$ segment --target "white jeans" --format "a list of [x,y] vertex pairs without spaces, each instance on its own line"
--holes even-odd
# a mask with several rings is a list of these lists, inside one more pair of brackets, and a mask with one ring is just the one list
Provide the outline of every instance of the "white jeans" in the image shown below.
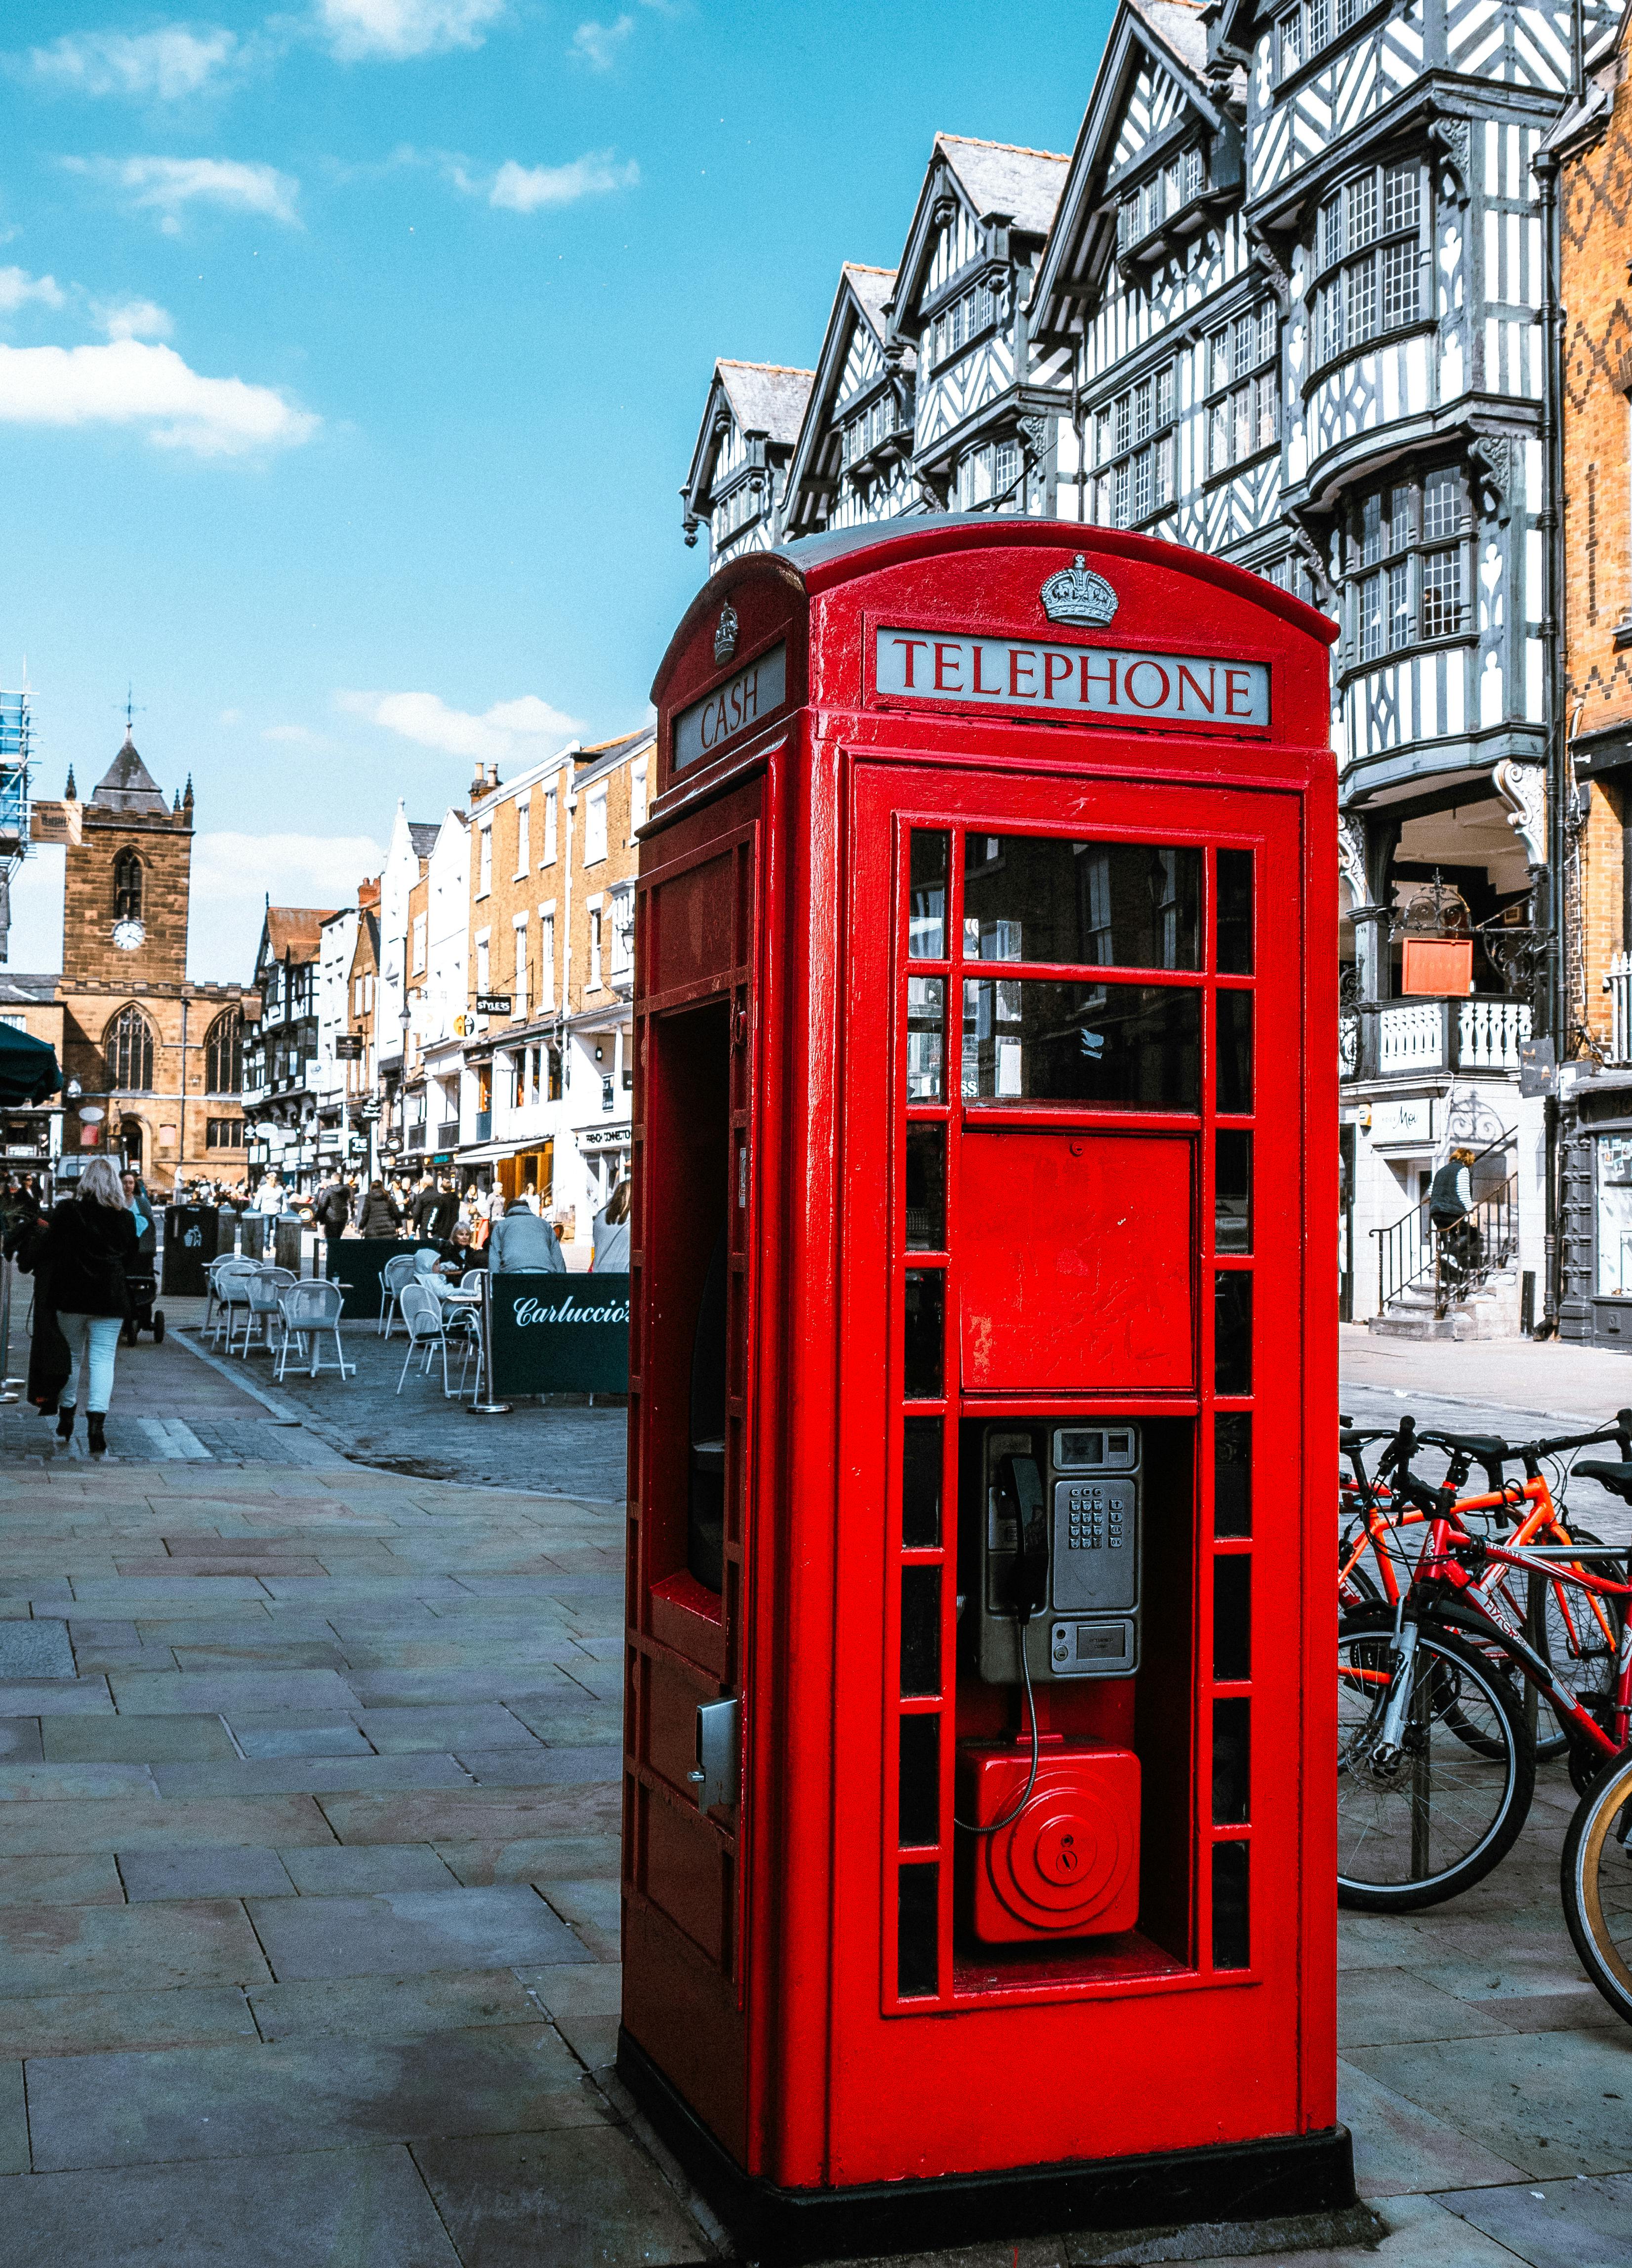
[[80,1398],[80,1388],[86,1388],[85,1403],[88,1412],[107,1413],[114,1381],[116,1351],[123,1321],[118,1316],[96,1316],[59,1312],[56,1321],[70,1348],[71,1362],[70,1377],[60,1399],[63,1406],[75,1405]]

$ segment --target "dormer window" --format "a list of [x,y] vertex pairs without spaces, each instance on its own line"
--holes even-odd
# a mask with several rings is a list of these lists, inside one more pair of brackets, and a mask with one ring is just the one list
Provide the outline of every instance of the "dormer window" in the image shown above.
[[1124,254],[1156,232],[1163,224],[1203,194],[1207,185],[1205,164],[1200,144],[1193,144],[1122,196],[1118,206],[1118,249]]
[[931,364],[935,367],[954,357],[996,320],[997,298],[989,285],[979,284],[964,292],[932,320],[929,328]]
[[865,457],[895,431],[896,405],[893,394],[887,391],[845,423],[843,430],[843,462],[847,468]]
[[1276,24],[1280,75],[1282,78],[1296,70],[1335,40],[1348,34],[1370,4],[1370,0],[1302,0],[1302,4],[1281,15]]
[[118,854],[114,865],[114,918],[137,920],[142,917],[143,886],[143,868],[138,854],[128,849]]

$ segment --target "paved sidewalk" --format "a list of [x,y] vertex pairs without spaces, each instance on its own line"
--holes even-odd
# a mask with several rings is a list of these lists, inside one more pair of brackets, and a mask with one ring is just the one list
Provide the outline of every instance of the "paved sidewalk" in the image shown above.
[[[617,2000],[617,1852],[622,1505],[439,1484],[350,1462],[306,1425],[289,1425],[181,1348],[144,1344],[124,1364],[107,1464],[42,1453],[40,1419],[0,1412],[0,2260],[14,2268],[615,2268],[721,2257],[713,2226],[631,2111],[610,2070]],[[1384,2241],[1296,2258],[1569,2268],[1632,2258],[1632,2037],[1580,1977],[1558,1906],[1556,1852],[1572,1800],[1562,1770],[1548,1767],[1525,1839],[1492,1879],[1444,1909],[1409,1919],[1343,1918],[1342,2102]],[[973,2268],[1037,2268],[1235,2253],[1247,2240],[1222,2229],[1156,2242],[1036,2242],[936,2256]],[[178,1454],[180,1424],[210,1454]],[[539,1411],[541,1438],[574,1413]],[[1441,1383],[1417,1349],[1417,1387]]]

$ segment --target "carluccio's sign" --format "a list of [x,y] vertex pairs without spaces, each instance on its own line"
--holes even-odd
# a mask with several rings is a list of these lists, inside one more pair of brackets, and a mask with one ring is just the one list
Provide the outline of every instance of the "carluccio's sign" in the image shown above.
[[627,1392],[629,1380],[629,1327],[631,1278],[626,1272],[583,1277],[498,1273],[491,1283],[493,1389],[498,1395],[560,1392]]

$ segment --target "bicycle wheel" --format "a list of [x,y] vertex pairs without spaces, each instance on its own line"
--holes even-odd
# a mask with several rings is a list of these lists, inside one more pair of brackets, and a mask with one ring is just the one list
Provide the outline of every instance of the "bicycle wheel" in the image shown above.
[[1630,1749],[1608,1763],[1591,1783],[1576,1811],[1565,1839],[1561,1868],[1562,1901],[1568,1928],[1584,1970],[1602,1996],[1623,2020],[1632,2023],[1632,1752]]
[[[1591,1711],[1592,1702],[1608,1697],[1616,1682],[1618,1642],[1624,1618],[1624,1601],[1612,1594],[1597,1599],[1614,1636],[1607,1639],[1588,1593],[1561,1581],[1549,1581],[1546,1587],[1541,1650],[1562,1685]],[[1544,1734],[1538,1729],[1537,1753],[1539,1762],[1568,1752],[1571,1737],[1560,1719],[1557,1729]],[[1596,1544],[1599,1540],[1584,1528],[1571,1528],[1573,1539],[1584,1546]],[[1604,1572],[1602,1563],[1588,1563],[1591,1572]]]
[[1405,1712],[1392,1752],[1384,1743],[1386,1714],[1399,1668],[1391,1625],[1356,1616],[1342,1623],[1339,1638],[1339,1904],[1358,1911],[1408,1911],[1443,1903],[1483,1877],[1500,1861],[1520,1831],[1534,1791],[1533,1745],[1506,1678],[1474,1646],[1432,1623],[1420,1625]]

